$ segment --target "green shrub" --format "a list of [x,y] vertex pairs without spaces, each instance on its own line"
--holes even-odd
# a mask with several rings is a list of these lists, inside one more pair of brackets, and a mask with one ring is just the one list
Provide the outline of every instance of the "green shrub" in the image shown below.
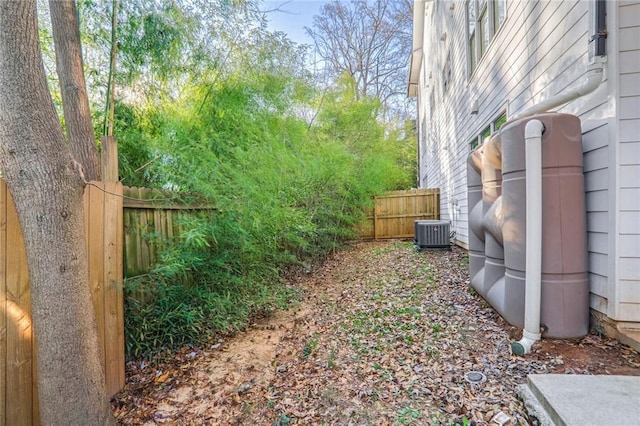
[[[151,142],[147,150],[131,149],[135,141],[124,141],[122,155],[132,157],[125,174],[152,152],[157,159],[145,169],[144,181],[156,187],[198,192],[219,208],[212,216],[193,218],[182,225],[184,232],[173,241],[166,241],[157,266],[148,276],[127,280],[127,348],[130,356],[146,356],[164,348],[174,348],[186,343],[202,343],[219,333],[230,333],[245,327],[251,317],[288,303],[294,295],[281,282],[282,271],[290,265],[320,258],[356,236],[355,227],[364,217],[364,208],[371,205],[373,196],[410,185],[402,168],[401,141],[378,122],[379,102],[369,99],[357,99],[348,80],[342,81],[333,92],[326,93],[316,119],[311,125],[297,115],[300,109],[312,107],[306,98],[299,100],[297,93],[302,84],[285,76],[232,76],[226,80],[194,87],[175,103],[149,111],[144,127],[121,133]],[[308,87],[301,92],[308,96]]]
[[226,335],[244,329],[252,319],[288,305],[296,298],[295,290],[283,284],[275,270],[265,265],[261,269],[259,278],[254,275],[259,271],[243,267],[240,260],[230,257],[231,249],[214,243],[211,233],[217,230],[215,223],[206,219],[195,219],[184,225],[188,228],[173,244],[169,244],[161,254],[161,260],[149,274],[127,280],[125,286],[125,318],[127,355],[134,358],[147,357],[166,349],[176,349],[185,344],[203,344],[220,335]]

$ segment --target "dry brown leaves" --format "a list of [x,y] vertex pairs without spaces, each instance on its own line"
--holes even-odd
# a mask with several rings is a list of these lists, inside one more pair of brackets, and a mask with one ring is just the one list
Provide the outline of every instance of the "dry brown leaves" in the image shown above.
[[[253,424],[276,425],[305,424],[400,424],[489,425],[495,418],[508,419],[511,425],[531,423],[514,390],[531,373],[611,374],[640,374],[640,354],[615,341],[595,334],[575,341],[544,341],[536,345],[532,354],[526,357],[511,356],[507,347],[518,331],[509,326],[482,299],[469,289],[466,256],[463,250],[417,252],[410,243],[402,242],[357,243],[350,249],[339,253],[311,275],[295,283],[305,290],[305,299],[299,308],[279,313],[242,334],[204,349],[186,349],[154,367],[130,363],[126,388],[113,401],[114,411],[121,424]],[[465,381],[465,373],[481,372],[486,379],[479,384]]]

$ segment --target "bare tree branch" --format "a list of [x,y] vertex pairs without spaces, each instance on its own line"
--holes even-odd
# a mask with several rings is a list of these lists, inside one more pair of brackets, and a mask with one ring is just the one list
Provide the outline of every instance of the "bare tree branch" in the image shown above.
[[385,103],[384,111],[390,111],[396,114],[405,115],[406,98],[405,93],[406,78],[408,71],[408,59],[411,47],[412,19],[412,3],[408,0],[356,0],[349,2],[342,0],[335,0],[324,5],[314,19],[312,28],[306,28],[307,32],[313,39],[317,53],[323,59],[326,71],[333,79],[346,72],[356,80],[358,96],[377,97]]

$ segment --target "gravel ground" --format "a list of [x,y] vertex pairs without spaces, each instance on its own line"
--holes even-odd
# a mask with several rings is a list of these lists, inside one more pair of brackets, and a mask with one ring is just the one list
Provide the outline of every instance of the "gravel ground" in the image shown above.
[[[545,340],[535,345],[533,353],[523,358],[509,355],[509,341],[519,338],[519,331],[509,325],[480,297],[468,287],[467,253],[457,247],[450,251],[416,251],[411,242],[362,242],[338,253],[316,270],[292,283],[303,290],[303,301],[294,309],[278,313],[233,338],[202,348],[185,348],[165,362],[152,365],[129,363],[126,389],[113,399],[114,412],[121,424],[248,424],[280,425],[301,424],[376,424],[489,425],[509,420],[509,425],[535,424],[536,418],[529,418],[514,389],[531,373],[606,374],[640,375],[640,354],[616,341],[594,333],[577,340]],[[480,384],[469,381],[474,372],[482,373]]]

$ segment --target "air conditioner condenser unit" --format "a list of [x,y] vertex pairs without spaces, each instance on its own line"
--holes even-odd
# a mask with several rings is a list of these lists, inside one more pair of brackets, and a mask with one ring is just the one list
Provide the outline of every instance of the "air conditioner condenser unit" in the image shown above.
[[450,249],[450,225],[448,221],[438,220],[417,220],[414,222],[415,232],[415,243],[418,249],[423,250],[421,249],[441,248]]

